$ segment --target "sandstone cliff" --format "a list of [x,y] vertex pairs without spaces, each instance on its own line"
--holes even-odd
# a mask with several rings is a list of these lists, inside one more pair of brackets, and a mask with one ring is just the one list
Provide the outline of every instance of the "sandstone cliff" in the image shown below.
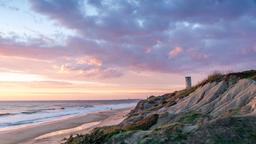
[[210,76],[206,79],[192,88],[182,90],[156,97],[152,96],[145,100],[140,101],[135,108],[131,111],[126,119],[118,125],[114,126],[99,128],[95,129],[91,134],[85,135],[78,135],[67,140],[67,144],[88,143],[93,144],[102,143],[125,144],[159,144],[186,143],[190,144],[211,143],[233,143],[244,143],[251,144],[256,143],[256,71],[254,70],[244,72],[225,74],[215,74]]

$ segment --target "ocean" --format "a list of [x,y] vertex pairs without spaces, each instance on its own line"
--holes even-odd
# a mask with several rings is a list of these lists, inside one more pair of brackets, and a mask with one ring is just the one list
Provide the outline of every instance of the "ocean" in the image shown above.
[[45,122],[70,116],[75,116],[80,114],[84,114],[92,112],[115,109],[125,108],[135,106],[138,101],[139,100],[84,100],[78,101],[0,101],[0,131],[5,129],[19,127],[33,124],[37,124]]

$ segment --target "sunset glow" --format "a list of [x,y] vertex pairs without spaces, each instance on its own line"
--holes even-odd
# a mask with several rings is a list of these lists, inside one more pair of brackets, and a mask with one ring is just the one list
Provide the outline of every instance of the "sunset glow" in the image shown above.
[[40,81],[44,80],[41,76],[30,74],[22,74],[18,73],[4,72],[0,72],[0,81],[3,82],[27,82]]
[[[194,85],[211,72],[218,71],[242,70],[256,68],[256,33],[255,2],[249,1],[242,4],[237,1],[215,2],[214,4],[201,2],[201,8],[192,2],[182,3],[177,0],[165,1],[148,1],[146,5],[137,0],[125,1],[117,1],[105,0],[101,2],[92,0],[1,0],[0,7],[0,100],[40,100],[111,99],[120,99],[143,98],[152,95],[157,95],[185,88],[184,76],[191,75]],[[234,9],[232,13],[225,11],[230,8]],[[206,10],[205,15],[199,11]],[[212,9],[208,9],[208,5],[212,5]],[[219,12],[215,12],[217,8]]]

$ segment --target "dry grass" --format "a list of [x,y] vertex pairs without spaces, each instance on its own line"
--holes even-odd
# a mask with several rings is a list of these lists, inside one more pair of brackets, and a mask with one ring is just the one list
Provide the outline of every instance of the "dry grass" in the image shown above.
[[[251,70],[247,71],[234,73],[224,74],[216,72],[208,76],[207,78],[196,85],[190,88],[163,95],[157,99],[151,96],[147,100],[141,101],[142,104],[147,103],[154,105],[147,109],[141,109],[139,106],[135,107],[142,111],[131,111],[128,117],[128,121],[132,121],[134,122],[123,127],[119,126],[113,126],[98,128],[94,130],[91,134],[72,136],[69,138],[65,144],[82,144],[80,143],[87,144],[95,144],[105,142],[109,140],[112,136],[128,132],[139,130],[147,130],[157,123],[159,116],[158,114],[154,114],[134,120],[134,116],[135,117],[144,113],[145,115],[151,112],[153,112],[163,107],[169,107],[176,104],[178,100],[188,96],[197,89],[203,86],[208,83],[224,81],[234,80],[235,82],[241,79],[252,79],[256,81],[256,70]],[[186,139],[186,137],[180,130],[180,125],[175,125],[171,127],[165,132],[169,132],[167,139],[173,141],[173,140],[178,141]],[[190,114],[186,115],[180,119],[180,122],[186,124],[190,124],[195,122],[203,116],[195,112]],[[236,110],[231,112],[237,112]],[[152,139],[148,140],[152,142]]]
[[186,89],[179,92],[181,93],[180,95],[181,97],[185,97],[189,95],[189,94],[193,92],[200,87],[204,86],[205,84],[215,82],[219,82],[223,80],[225,80],[227,81],[232,78],[237,80],[242,79],[251,79],[256,80],[256,70],[250,70],[246,71],[240,72],[225,74],[223,74],[219,72],[216,72],[210,75],[205,79],[189,89]]
[[256,76],[256,70],[250,70],[246,71],[233,73],[230,73],[226,75],[226,77],[227,79],[231,77],[231,76],[236,77],[240,79],[244,79],[249,78],[250,79],[251,78],[255,78]]

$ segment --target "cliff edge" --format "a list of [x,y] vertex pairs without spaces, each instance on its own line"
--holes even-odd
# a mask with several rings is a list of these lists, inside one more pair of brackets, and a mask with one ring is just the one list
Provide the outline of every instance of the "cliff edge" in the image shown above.
[[252,144],[256,143],[256,70],[252,70],[248,71],[225,74],[213,74],[200,83],[188,89],[177,91],[159,96],[152,96],[147,99],[140,101],[134,109],[130,112],[125,120],[118,125],[98,128],[94,129],[91,134],[72,136],[66,140],[65,144],[98,144],[102,143],[111,144],[192,144],[202,144],[206,143],[213,144],[217,143],[220,144],[238,144],[243,143]]

